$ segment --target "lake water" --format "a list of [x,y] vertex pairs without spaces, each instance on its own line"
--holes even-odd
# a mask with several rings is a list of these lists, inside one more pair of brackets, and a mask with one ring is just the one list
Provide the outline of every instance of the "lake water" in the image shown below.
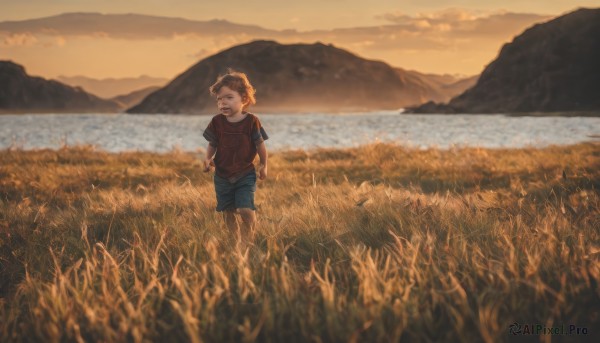
[[[445,148],[454,146],[507,147],[541,147],[551,145],[564,145],[587,141],[600,141],[600,117],[512,117],[501,115],[411,115],[386,112],[338,114],[298,114],[258,115],[270,137],[266,144],[270,150],[291,149],[310,149],[320,147],[352,147],[375,142],[390,142],[401,145],[422,148],[432,147]],[[0,115],[0,149],[13,148],[27,149],[48,148],[58,148],[64,145],[90,144],[107,151],[116,152],[133,150],[163,152],[175,149],[194,151],[207,146],[202,133],[212,116],[100,114],[22,114],[22,115]]]

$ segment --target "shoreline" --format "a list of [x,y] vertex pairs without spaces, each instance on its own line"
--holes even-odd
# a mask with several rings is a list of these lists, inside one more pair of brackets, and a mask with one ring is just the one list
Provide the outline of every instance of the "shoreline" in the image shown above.
[[[462,145],[452,145],[448,147],[431,146],[423,147],[411,145],[404,145],[391,142],[374,142],[351,147],[329,147],[291,148],[269,149],[269,153],[285,154],[288,153],[305,153],[307,154],[331,151],[336,152],[346,152],[364,149],[379,145],[386,146],[396,149],[425,152],[430,151],[436,151],[443,152],[467,150],[508,151],[537,150],[543,150],[553,148],[565,148],[574,147],[582,145],[600,145],[600,135],[592,135],[590,140],[569,144],[553,144],[542,146],[504,147],[493,147]],[[112,155],[127,154],[145,154],[163,156],[174,154],[188,154],[193,155],[204,154],[205,147],[201,146],[194,150],[184,150],[178,147],[174,147],[170,150],[166,151],[135,150],[110,151],[91,144],[77,144],[73,145],[66,145],[55,148],[46,147],[38,148],[24,149],[20,147],[14,147],[0,148],[0,153],[27,153],[56,152],[74,150],[83,150],[92,152]]]
[[[316,114],[335,115],[356,115],[361,114],[365,115],[372,114],[408,115],[422,115],[427,116],[431,115],[450,116],[458,115],[491,116],[499,115],[509,117],[582,117],[591,118],[600,117],[600,110],[596,111],[559,111],[545,112],[501,113],[420,113],[405,112],[405,109],[400,108],[395,110],[385,109],[369,109],[341,110],[331,111],[315,109],[316,110],[275,110],[259,109],[255,111],[249,111],[261,115],[312,115]],[[213,112],[207,113],[141,113],[115,112],[105,112],[89,111],[85,110],[79,111],[60,112],[49,110],[41,110],[37,112],[14,110],[6,110],[0,109],[0,117],[14,115],[18,116],[23,115],[71,115],[75,116],[80,115],[132,115],[130,116],[157,115],[190,116],[212,116],[218,114]]]

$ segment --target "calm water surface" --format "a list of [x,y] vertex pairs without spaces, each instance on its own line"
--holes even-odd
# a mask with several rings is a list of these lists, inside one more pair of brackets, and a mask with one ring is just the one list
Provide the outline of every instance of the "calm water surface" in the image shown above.
[[[309,149],[321,147],[352,147],[375,142],[389,142],[406,146],[424,148],[431,147],[446,148],[454,146],[513,147],[564,145],[587,141],[600,141],[600,117],[512,117],[501,115],[406,115],[386,112],[346,114],[275,114],[259,116],[270,138],[267,145],[270,150],[291,149]],[[113,152],[136,150],[162,152],[178,149],[195,151],[206,146],[202,133],[212,116],[100,114],[22,114],[22,115],[0,115],[0,149],[13,148],[29,149],[46,148],[58,148],[64,145],[91,144],[101,149]]]

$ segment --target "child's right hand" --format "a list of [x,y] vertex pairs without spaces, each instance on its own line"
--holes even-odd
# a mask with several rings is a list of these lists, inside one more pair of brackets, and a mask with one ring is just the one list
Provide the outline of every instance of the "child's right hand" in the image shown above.
[[214,170],[214,164],[212,159],[207,159],[203,161],[204,165],[204,172],[209,172],[213,170]]
[[260,164],[259,169],[259,179],[261,180],[265,180],[267,177],[267,166],[263,164]]

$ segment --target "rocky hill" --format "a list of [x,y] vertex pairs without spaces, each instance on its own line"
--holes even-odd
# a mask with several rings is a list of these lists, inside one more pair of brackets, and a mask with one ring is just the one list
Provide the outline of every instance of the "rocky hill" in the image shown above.
[[40,77],[29,76],[23,67],[10,61],[0,61],[0,112],[106,112],[116,112],[120,110],[120,106],[112,101],[101,99],[84,91],[80,88],[68,86],[53,80],[47,80]]
[[422,103],[426,100],[439,97],[439,89],[434,89],[414,75],[401,69],[396,69],[383,62],[364,59],[342,49],[320,43],[285,45],[270,41],[256,41],[233,47],[202,60],[177,77],[166,86],[145,98],[140,104],[129,109],[128,113],[215,113],[216,105],[208,90],[218,77],[230,68],[246,73],[257,90],[257,105],[252,109],[263,112],[289,112],[322,111],[328,112],[394,109]]
[[503,46],[497,58],[485,68],[476,85],[453,99],[447,104],[430,103],[409,110],[409,112],[424,113],[510,113],[600,111],[600,9],[580,9],[545,23],[535,25],[518,36],[510,43]]

